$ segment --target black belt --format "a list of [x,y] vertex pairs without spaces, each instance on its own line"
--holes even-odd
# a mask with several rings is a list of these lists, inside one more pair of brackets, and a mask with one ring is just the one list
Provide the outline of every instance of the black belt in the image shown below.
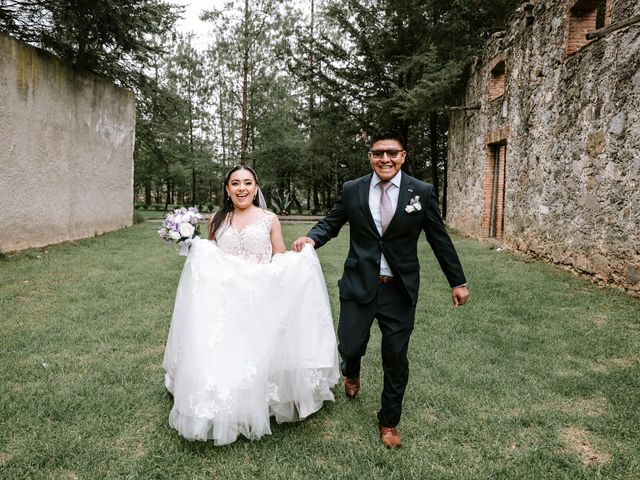
[[393,283],[397,280],[394,279],[396,278],[392,276],[381,275],[378,279],[378,284],[384,284]]

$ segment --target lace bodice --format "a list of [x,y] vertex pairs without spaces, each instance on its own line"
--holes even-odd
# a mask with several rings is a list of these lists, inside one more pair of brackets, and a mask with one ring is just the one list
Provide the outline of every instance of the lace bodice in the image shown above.
[[238,231],[232,226],[228,218],[223,223],[216,233],[218,247],[225,253],[240,257],[250,262],[263,264],[271,262],[272,252],[272,247],[270,237],[270,229],[275,216],[272,212],[264,211],[264,215],[259,220],[244,227]]

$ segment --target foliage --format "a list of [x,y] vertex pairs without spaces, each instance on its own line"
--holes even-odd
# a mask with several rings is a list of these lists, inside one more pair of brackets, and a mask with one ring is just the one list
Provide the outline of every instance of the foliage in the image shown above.
[[272,200],[272,204],[275,212],[279,215],[288,215],[290,212],[292,203],[290,197],[288,193],[286,193],[281,197],[279,193],[275,192]]
[[144,214],[143,214],[139,211],[135,210],[133,214],[133,223],[135,224],[139,224],[145,222],[146,219]]
[[0,0],[0,27],[58,54],[64,61],[132,87],[136,93],[138,116],[134,157],[136,201],[146,204],[216,205],[220,201],[222,179],[229,167],[242,162],[255,168],[267,200],[288,195],[295,209],[317,213],[330,210],[344,181],[369,171],[366,155],[368,135],[381,126],[399,128],[409,142],[407,168],[411,174],[432,182],[441,193],[446,167],[447,106],[455,103],[464,84],[465,70],[488,36],[503,25],[519,0],[468,1],[420,0],[306,0],[303,4],[289,0],[232,0],[201,13],[212,28],[208,46],[203,52],[194,47],[191,36],[169,31],[180,11],[165,0],[73,0]]
[[135,157],[135,176],[136,190],[144,190],[144,203],[148,206],[164,196],[166,205],[174,202],[196,205],[204,201],[213,202],[215,195],[213,186],[218,187],[217,171],[212,162],[212,146],[215,130],[210,112],[212,88],[207,78],[203,56],[193,48],[191,36],[176,36],[176,42],[169,45],[171,54],[155,59],[153,67],[154,76],[141,85],[142,94],[139,102]]
[[445,157],[441,144],[446,134],[447,123],[445,107],[455,102],[463,87],[465,70],[490,33],[502,27],[519,0],[498,0],[490,2],[396,0],[328,0],[322,12],[322,21],[328,26],[315,38],[308,38],[299,44],[300,52],[295,57],[292,70],[302,81],[314,87],[318,94],[336,104],[350,118],[352,133],[360,129],[369,134],[381,127],[398,129],[409,142],[408,170],[420,178],[430,178],[437,186],[438,176],[443,174]]
[[[235,143],[232,149],[227,147],[227,152],[236,152],[235,162],[245,164],[253,164],[251,154],[255,147],[259,133],[257,125],[263,113],[273,105],[272,92],[272,84],[277,84],[280,77],[280,71],[274,61],[291,34],[291,7],[278,0],[242,0],[227,2],[223,10],[217,9],[205,11],[202,18],[211,22],[214,32],[214,39],[208,52],[215,69],[221,96],[232,99],[233,109],[220,107],[220,124],[226,124],[227,138]],[[238,130],[230,135],[233,125]]]
[[154,57],[163,51],[162,46],[153,42],[153,38],[163,35],[170,31],[181,9],[164,0],[0,0],[0,28],[20,39],[56,54],[63,62],[81,69],[115,81],[126,86],[134,86],[140,82],[143,69],[148,66]]

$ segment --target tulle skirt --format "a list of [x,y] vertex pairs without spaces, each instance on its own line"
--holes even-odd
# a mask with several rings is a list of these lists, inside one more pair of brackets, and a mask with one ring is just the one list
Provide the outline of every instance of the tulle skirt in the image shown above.
[[173,394],[174,403],[168,422],[184,437],[191,440],[213,440],[216,445],[230,444],[241,434],[250,439],[257,439],[270,432],[270,417],[274,416],[278,423],[301,420],[320,409],[324,401],[334,399],[331,389],[339,379],[337,350],[330,306],[323,275],[315,251],[309,245],[300,253],[289,252],[275,255],[270,264],[255,264],[223,253],[213,242],[196,239],[186,260],[179,284],[163,362],[166,388]]

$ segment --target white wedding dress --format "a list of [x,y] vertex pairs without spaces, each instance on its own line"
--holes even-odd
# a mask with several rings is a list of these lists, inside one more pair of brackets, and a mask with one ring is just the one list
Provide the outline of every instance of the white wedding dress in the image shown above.
[[168,422],[184,437],[191,440],[213,440],[217,446],[232,443],[241,434],[250,439],[257,439],[270,432],[270,415],[279,423],[301,420],[318,410],[326,400],[334,400],[331,389],[339,379],[337,351],[330,306],[323,274],[315,251],[308,245],[301,253],[289,252],[272,256],[269,233],[274,214],[265,211],[265,216],[237,232],[228,222],[218,230],[217,242],[194,238],[180,280],[163,362],[166,388],[173,394],[174,403]]

